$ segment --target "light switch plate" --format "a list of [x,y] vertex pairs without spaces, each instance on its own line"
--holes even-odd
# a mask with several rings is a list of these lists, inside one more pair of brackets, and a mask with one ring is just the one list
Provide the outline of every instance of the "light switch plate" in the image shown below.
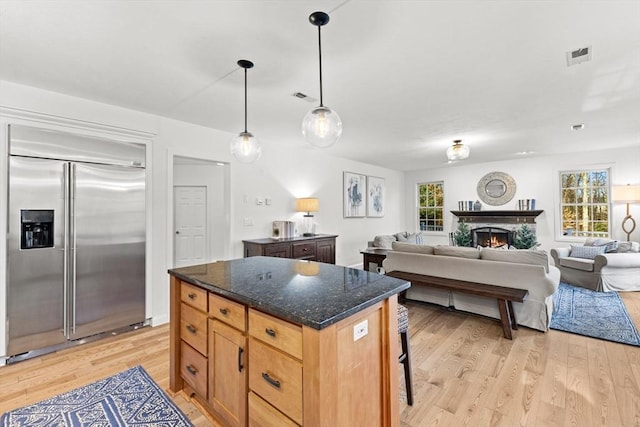
[[362,338],[368,334],[368,320],[363,320],[363,321],[357,324],[353,327],[353,338],[354,342]]

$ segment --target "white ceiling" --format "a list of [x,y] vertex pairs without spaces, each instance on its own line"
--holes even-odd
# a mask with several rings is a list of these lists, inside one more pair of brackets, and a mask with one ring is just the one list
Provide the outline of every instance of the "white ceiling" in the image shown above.
[[[256,66],[248,72],[249,130],[262,140],[263,150],[304,143],[299,128],[305,112],[316,105],[291,96],[297,90],[319,99],[317,29],[308,22],[309,13],[319,9],[329,13],[332,21],[322,29],[324,103],[340,113],[345,131],[337,144],[326,150],[329,154],[401,170],[422,169],[446,165],[445,151],[454,139],[460,139],[472,149],[467,163],[512,158],[525,151],[540,155],[640,145],[640,1],[512,1],[379,1],[346,0],[231,1],[1,0],[0,5],[0,79],[126,107],[235,133],[243,130],[243,73],[236,64],[238,59],[250,59]],[[593,60],[567,68],[566,51],[591,45]],[[585,123],[583,131],[570,131],[571,124]]]

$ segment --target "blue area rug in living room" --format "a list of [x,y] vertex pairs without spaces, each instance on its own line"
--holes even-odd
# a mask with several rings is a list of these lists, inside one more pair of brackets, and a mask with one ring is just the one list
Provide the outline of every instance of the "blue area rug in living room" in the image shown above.
[[558,289],[554,295],[554,308],[550,328],[596,338],[633,345],[640,346],[640,336],[621,299],[617,292],[596,292],[584,288],[572,286],[561,282]]
[[151,378],[140,365],[126,371],[35,404],[7,412],[0,419],[0,426],[28,426],[32,427],[51,426],[124,426],[172,426],[179,427],[193,425]]

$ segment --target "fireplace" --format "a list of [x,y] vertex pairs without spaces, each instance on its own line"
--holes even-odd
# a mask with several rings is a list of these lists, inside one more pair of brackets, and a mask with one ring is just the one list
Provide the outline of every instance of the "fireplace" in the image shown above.
[[513,232],[504,228],[492,227],[479,227],[471,230],[473,241],[473,247],[481,246],[484,247],[500,247],[504,245],[511,246],[513,242]]
[[[450,212],[458,218],[458,223],[463,222],[470,225],[470,229],[473,247],[500,247],[506,245],[513,246],[516,231],[520,230],[523,224],[527,225],[534,235],[536,234],[536,217],[543,213],[543,210],[477,210],[475,211],[452,211]],[[452,231],[450,236],[452,245],[455,244]]]

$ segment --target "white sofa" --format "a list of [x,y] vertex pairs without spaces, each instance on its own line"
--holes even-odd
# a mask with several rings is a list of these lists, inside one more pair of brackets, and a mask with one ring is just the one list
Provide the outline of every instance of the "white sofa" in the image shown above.
[[[574,245],[566,247],[551,249],[551,254],[555,263],[560,269],[562,281],[574,285],[601,292],[619,291],[640,291],[640,244],[636,242],[618,242],[602,239],[587,239],[584,246]],[[613,242],[617,243],[609,253],[598,253],[586,251],[581,249],[590,247],[594,249],[601,248],[601,252],[606,250],[605,246]],[[593,245],[599,240],[605,241],[602,245]]]
[[[553,295],[557,289],[560,279],[560,271],[552,264],[547,252],[535,250],[506,250],[486,248],[479,249],[448,246],[431,246],[394,242],[383,263],[386,272],[398,271],[524,289],[529,291],[524,303],[513,303],[518,324],[542,331],[547,331],[553,310]],[[412,286],[406,293],[407,299],[428,302],[490,317],[500,320],[500,313],[495,299],[431,288],[424,286]]]

